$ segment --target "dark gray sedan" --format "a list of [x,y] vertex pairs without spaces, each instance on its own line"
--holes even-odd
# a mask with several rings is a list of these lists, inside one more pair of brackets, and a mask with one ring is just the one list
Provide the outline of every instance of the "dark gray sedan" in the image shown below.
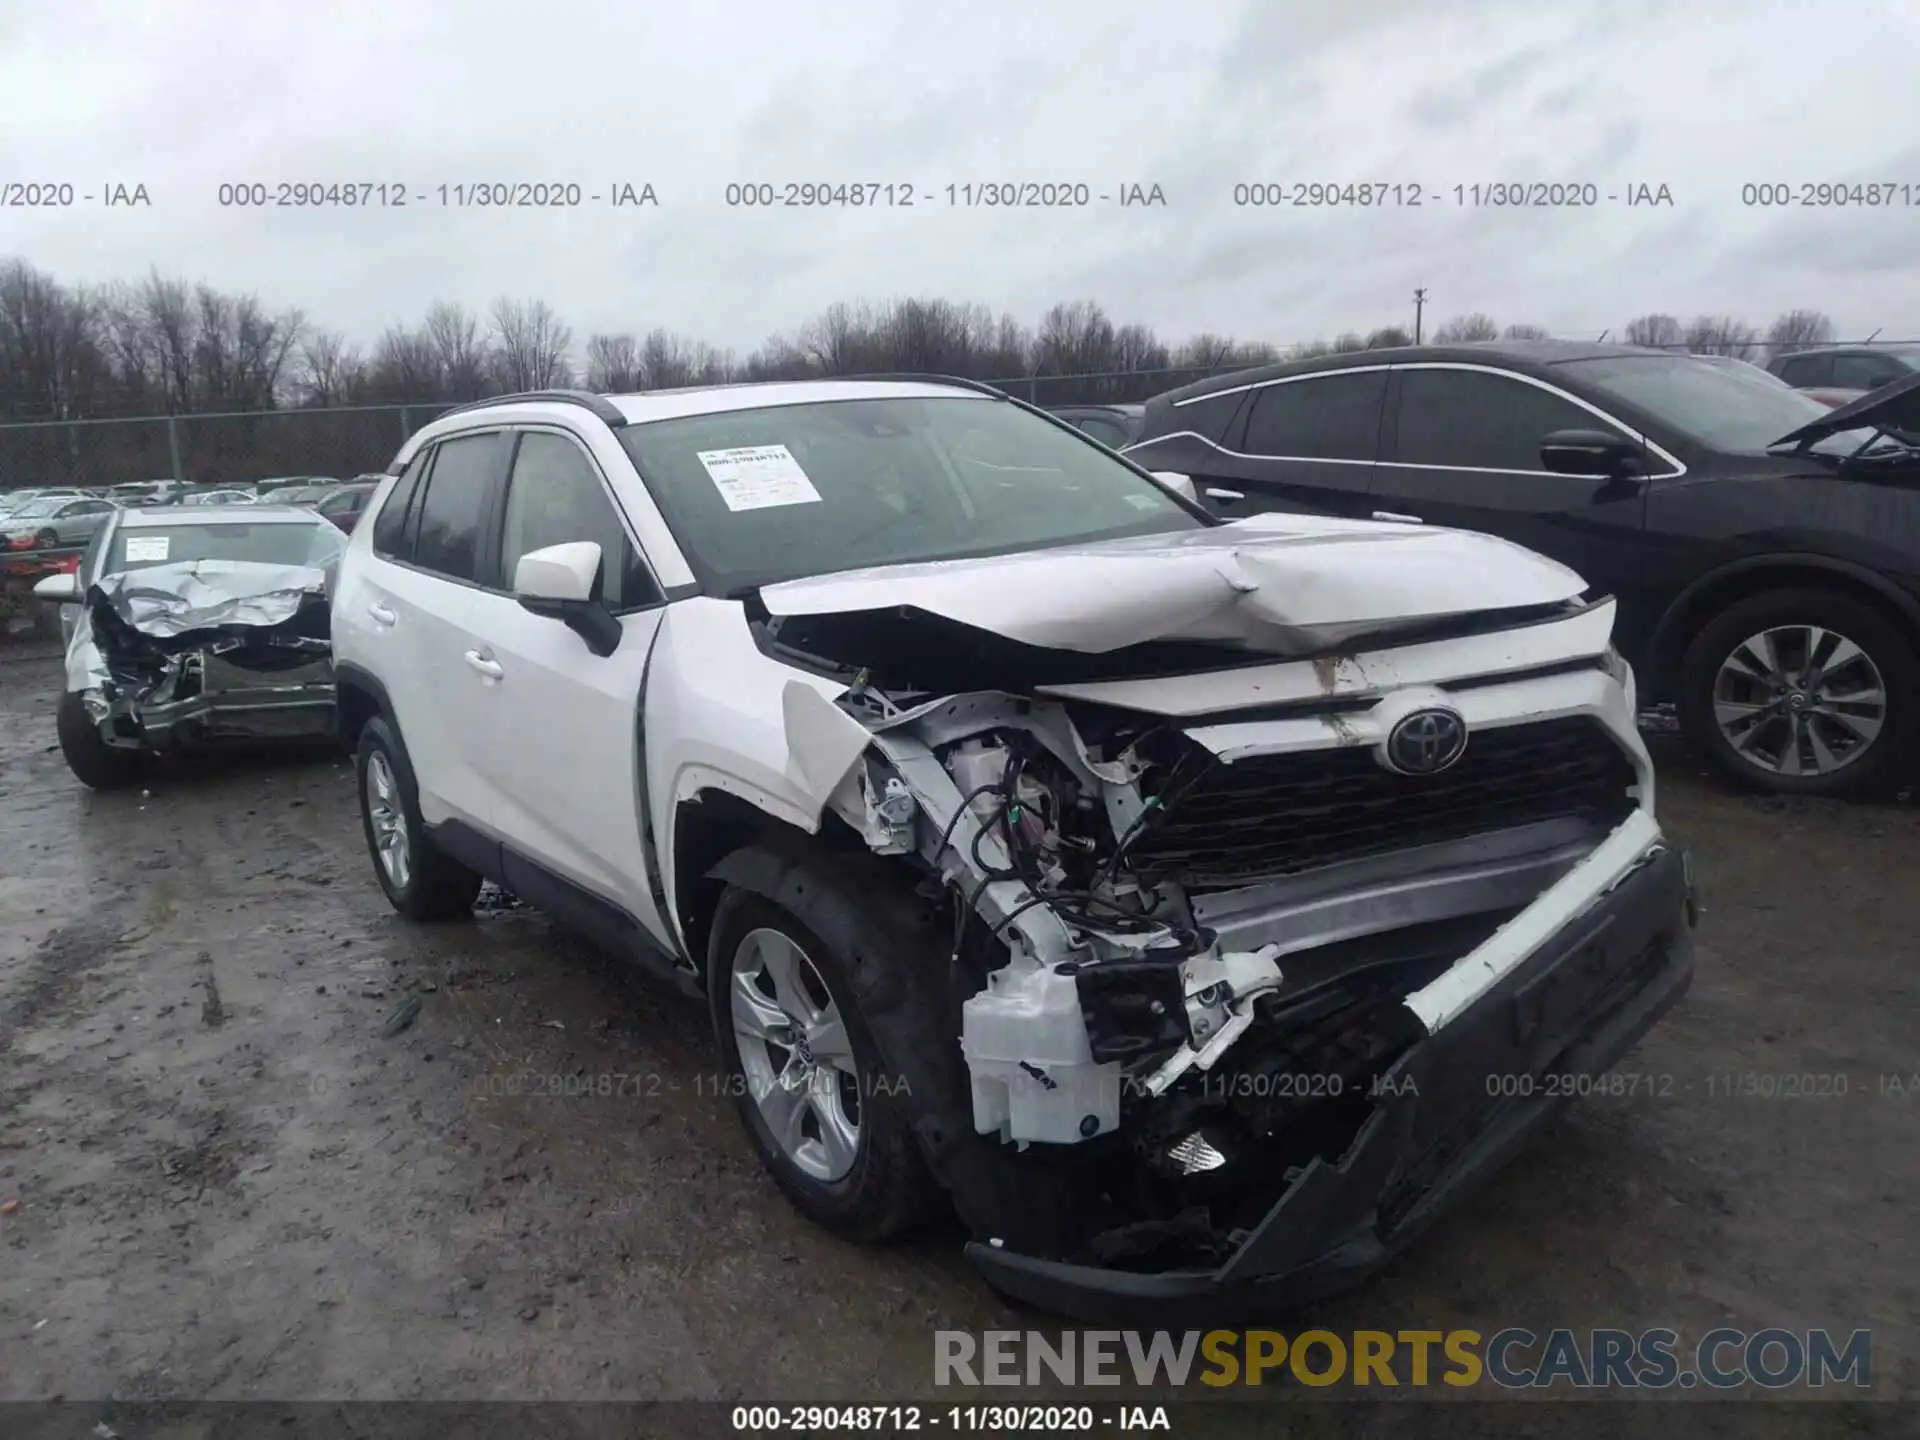
[[104,522],[120,508],[108,500],[95,497],[50,496],[37,499],[9,514],[0,524],[0,544],[12,551],[43,550],[81,546],[90,541]]

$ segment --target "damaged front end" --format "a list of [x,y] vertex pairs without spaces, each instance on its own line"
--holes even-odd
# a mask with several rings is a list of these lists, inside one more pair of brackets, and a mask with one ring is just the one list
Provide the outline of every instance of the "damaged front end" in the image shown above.
[[176,750],[215,745],[330,739],[337,731],[330,625],[329,573],[324,568],[226,560],[197,560],[105,575],[88,588],[68,641],[68,681],[107,745],[120,750]]
[[[974,1260],[1002,1291],[1089,1320],[1253,1312],[1341,1287],[1377,1266],[1573,1095],[1585,1093],[1680,995],[1691,977],[1691,872],[1653,820],[1653,770],[1635,728],[1631,675],[1609,647],[1614,605],[1569,600],[1300,658],[1222,659],[1167,680],[1169,653],[1109,651],[1081,678],[1059,651],[1042,664],[1067,680],[1028,684],[1029,651],[982,636],[967,654],[926,614],[820,616],[769,626],[789,658],[894,656],[900,684],[865,671],[838,702],[871,736],[832,800],[875,853],[900,856],[939,880],[954,909],[952,968],[976,1132],[996,1139],[1023,1202],[971,1215]],[[915,670],[1020,676],[1017,685],[935,697],[913,683]],[[934,665],[882,631],[900,627],[942,639]]]

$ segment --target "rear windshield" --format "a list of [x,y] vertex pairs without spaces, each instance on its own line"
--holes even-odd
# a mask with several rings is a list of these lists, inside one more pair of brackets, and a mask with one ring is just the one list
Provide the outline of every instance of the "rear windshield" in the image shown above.
[[1075,431],[1007,402],[973,398],[886,397],[731,411],[629,426],[618,432],[697,576],[709,591],[732,593],[765,584],[863,567],[1013,552],[1070,543],[1205,527],[1206,522],[1174,501],[1155,482]]
[[113,538],[111,553],[102,573],[135,570],[160,565],[211,559],[325,567],[338,558],[346,539],[334,525],[319,523],[186,523],[122,528]]

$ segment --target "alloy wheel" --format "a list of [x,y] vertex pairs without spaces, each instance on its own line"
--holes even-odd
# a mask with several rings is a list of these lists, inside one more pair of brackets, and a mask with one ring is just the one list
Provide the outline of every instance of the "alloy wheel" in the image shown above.
[[1758,768],[1784,777],[1826,776],[1856,763],[1875,742],[1888,717],[1887,686],[1869,653],[1838,631],[1806,624],[1772,627],[1748,637],[1721,663],[1713,687],[1713,715],[1721,733],[1738,756]]
[[844,1019],[812,960],[794,940],[776,929],[758,928],[743,937],[732,958],[729,975],[731,1023],[747,1088],[780,1151],[800,1170],[815,1180],[830,1183],[843,1178],[856,1164],[861,1136],[861,1107],[857,1065]]
[[386,755],[377,748],[368,758],[366,769],[366,802],[378,860],[390,883],[396,890],[405,890],[410,878],[410,848],[406,816],[392,768]]

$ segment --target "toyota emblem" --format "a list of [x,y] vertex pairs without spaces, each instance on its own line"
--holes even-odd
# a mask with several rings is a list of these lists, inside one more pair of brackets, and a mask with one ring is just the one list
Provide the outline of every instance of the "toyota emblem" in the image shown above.
[[1447,770],[1461,758],[1467,746],[1468,732],[1465,720],[1458,712],[1443,708],[1428,708],[1410,712],[1393,726],[1384,744],[1381,757],[1388,769],[1410,776],[1431,776]]

